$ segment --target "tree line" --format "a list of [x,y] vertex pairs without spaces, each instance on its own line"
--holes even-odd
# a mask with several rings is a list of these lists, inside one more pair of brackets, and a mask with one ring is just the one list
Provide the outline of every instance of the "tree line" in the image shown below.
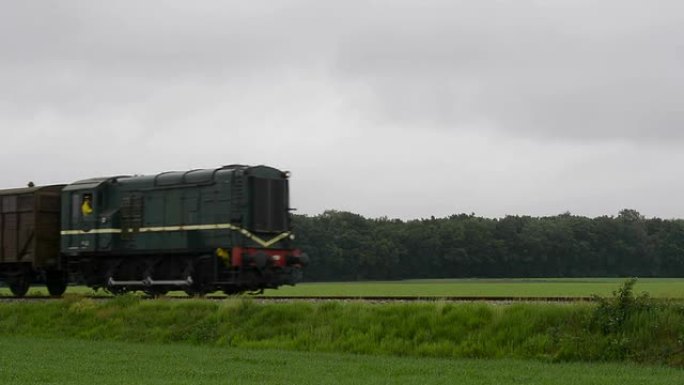
[[311,256],[311,263],[304,274],[309,281],[378,280],[421,278],[510,277],[615,277],[628,276],[651,277],[684,277],[684,220],[667,220],[656,218],[646,218],[635,210],[625,209],[616,216],[605,216],[590,218],[568,214],[547,217],[509,216],[502,218],[484,218],[469,214],[460,214],[447,217],[404,221],[399,219],[367,218],[350,212],[328,211],[316,216],[294,215],[293,224],[297,235],[296,244]]

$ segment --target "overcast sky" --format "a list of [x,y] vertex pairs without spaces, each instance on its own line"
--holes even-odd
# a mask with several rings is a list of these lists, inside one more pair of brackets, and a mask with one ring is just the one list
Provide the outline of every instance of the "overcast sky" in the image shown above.
[[270,165],[292,171],[292,204],[300,213],[317,214],[327,209],[347,210],[373,217],[417,218],[474,212],[481,216],[578,214],[587,216],[614,215],[622,208],[633,208],[650,217],[684,218],[684,5],[679,1],[529,1],[459,0],[371,1],[14,1],[0,2],[0,187],[68,182],[92,176],[153,173],[238,163]]

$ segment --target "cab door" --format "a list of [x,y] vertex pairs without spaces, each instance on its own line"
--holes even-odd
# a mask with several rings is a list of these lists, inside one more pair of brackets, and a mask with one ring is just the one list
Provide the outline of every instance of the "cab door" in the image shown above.
[[95,190],[79,190],[71,192],[71,220],[72,226],[70,247],[75,248],[82,252],[85,251],[94,251],[97,249],[98,237],[98,204]]

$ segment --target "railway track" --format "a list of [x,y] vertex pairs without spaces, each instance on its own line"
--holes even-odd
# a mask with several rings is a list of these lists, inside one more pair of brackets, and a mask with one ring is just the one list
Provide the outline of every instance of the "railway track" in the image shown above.
[[385,296],[326,296],[304,297],[257,297],[254,299],[295,301],[300,300],[325,301],[351,301],[374,302],[575,302],[592,301],[593,297],[504,297],[482,296]]
[[[152,297],[141,295],[140,298],[144,300],[158,299],[163,300],[183,300],[200,299],[212,301],[220,301],[233,298],[247,298],[260,302],[285,302],[300,301],[319,302],[330,301],[384,303],[395,302],[479,302],[502,303],[537,302],[557,303],[590,302],[596,300],[592,297],[525,297],[475,296],[358,296],[270,296],[248,295],[231,297],[215,295],[209,295],[201,297],[173,296]],[[0,302],[43,301],[59,300],[64,298],[45,296],[28,296],[24,297],[0,296]],[[101,301],[112,300],[116,296],[85,295],[78,297]]]

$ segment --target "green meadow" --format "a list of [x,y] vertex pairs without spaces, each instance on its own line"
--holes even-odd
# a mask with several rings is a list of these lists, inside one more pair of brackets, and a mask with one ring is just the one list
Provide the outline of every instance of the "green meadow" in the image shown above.
[[[609,296],[626,278],[573,278],[567,279],[539,278],[537,279],[459,279],[391,281],[381,282],[307,283],[282,287],[276,290],[266,290],[265,295],[270,296],[417,296],[421,297],[442,296],[545,297],[569,297],[598,295]],[[651,296],[661,298],[684,298],[684,278],[647,278],[638,280],[635,292],[648,292]]]
[[684,383],[684,371],[672,368],[609,363],[550,363],[505,359],[501,360],[451,359],[379,356],[330,353],[316,353],[184,345],[180,344],[147,344],[124,342],[1,336],[0,343],[4,353],[0,355],[0,383],[18,385],[42,385],[63,384],[82,385],[157,384],[162,385],[207,384],[304,384],[457,384],[468,385],[491,384],[529,384],[638,385],[642,384],[667,385]]

